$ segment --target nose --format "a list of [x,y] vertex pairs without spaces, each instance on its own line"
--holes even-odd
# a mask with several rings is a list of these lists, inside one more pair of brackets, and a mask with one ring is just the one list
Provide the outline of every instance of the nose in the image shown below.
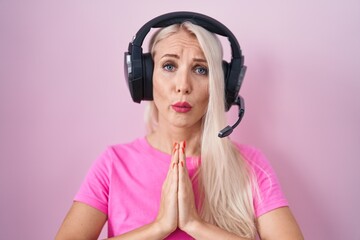
[[190,75],[188,71],[178,71],[178,75],[176,81],[176,91],[177,93],[186,94],[190,94],[192,90]]

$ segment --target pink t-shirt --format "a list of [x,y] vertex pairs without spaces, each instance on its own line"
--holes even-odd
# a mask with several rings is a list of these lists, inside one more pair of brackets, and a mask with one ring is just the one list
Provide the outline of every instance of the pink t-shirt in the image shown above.
[[[147,142],[146,138],[140,138],[128,144],[120,144],[109,147],[97,160],[92,166],[74,199],[76,201],[85,203],[105,213],[108,217],[108,236],[113,237],[137,228],[151,222],[156,218],[159,208],[162,185],[168,172],[171,156],[167,154],[155,149]],[[257,177],[259,183],[260,199],[254,197],[254,203],[255,213],[257,217],[273,209],[288,205],[275,174],[264,155],[258,149],[244,145],[237,145],[240,151],[254,171]],[[199,165],[200,159],[196,157],[188,157],[186,160],[190,178],[194,175]],[[193,239],[188,235],[178,229],[166,238],[169,239]],[[193,182],[194,193],[197,200],[198,193],[196,182]]]

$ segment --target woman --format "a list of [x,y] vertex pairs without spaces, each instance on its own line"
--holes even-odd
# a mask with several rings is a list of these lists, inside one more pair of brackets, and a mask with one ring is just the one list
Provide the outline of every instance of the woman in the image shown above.
[[226,123],[225,113],[224,76],[222,65],[222,50],[220,42],[214,34],[190,22],[164,27],[154,35],[150,43],[151,55],[154,63],[153,72],[153,102],[149,104],[148,119],[149,134],[128,144],[114,145],[105,151],[91,169],[57,235],[57,239],[96,239],[106,221],[108,221],[108,234],[111,239],[254,239],[257,233],[261,239],[304,239],[282,193],[274,173],[263,155],[256,149],[243,145],[235,144],[228,138],[218,138],[217,133]]

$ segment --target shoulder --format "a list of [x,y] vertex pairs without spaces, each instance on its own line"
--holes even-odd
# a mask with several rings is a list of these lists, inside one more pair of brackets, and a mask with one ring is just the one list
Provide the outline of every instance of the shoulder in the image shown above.
[[263,170],[270,168],[271,168],[269,160],[263,152],[263,151],[256,147],[251,145],[242,144],[235,142],[232,143],[235,145],[242,156],[247,163],[254,171]]
[[271,163],[264,152],[258,148],[254,146],[236,143],[234,143],[237,147],[242,157],[249,167],[251,171],[256,177],[256,178],[260,185],[264,183],[271,185],[278,182],[276,174],[272,166],[271,167]]
[[108,145],[108,148],[110,148],[114,150],[119,150],[134,149],[141,147],[144,143],[144,141],[146,141],[145,137],[141,137],[132,140],[120,143]]
[[145,137],[141,137],[125,143],[109,145],[103,154],[107,159],[107,164],[111,164],[113,168],[120,167],[126,167],[130,165],[133,166],[138,166],[138,164],[147,164],[153,166],[154,161],[168,163],[169,155],[161,152],[155,149],[150,145]]
[[114,165],[113,164],[123,160],[134,156],[134,154],[139,154],[143,152],[144,151],[141,151],[144,139],[145,138],[140,138],[124,143],[122,143],[112,144],[107,146],[98,156],[96,160],[93,164],[93,167],[98,167],[102,166],[102,168],[110,168]]
[[109,157],[114,158],[123,158],[129,155],[138,154],[139,154],[143,153],[147,146],[145,137],[141,137],[127,142],[109,145],[108,146],[105,150],[103,154],[107,154]]

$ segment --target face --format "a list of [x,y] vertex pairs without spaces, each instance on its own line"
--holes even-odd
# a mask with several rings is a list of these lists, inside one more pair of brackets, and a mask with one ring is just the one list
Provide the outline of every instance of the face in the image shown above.
[[182,128],[200,128],[202,118],[206,111],[209,97],[208,84],[208,66],[200,46],[195,36],[184,30],[180,31],[158,42],[155,47],[153,57],[154,61],[153,84],[153,92],[154,102],[159,112],[159,126],[168,126]]

